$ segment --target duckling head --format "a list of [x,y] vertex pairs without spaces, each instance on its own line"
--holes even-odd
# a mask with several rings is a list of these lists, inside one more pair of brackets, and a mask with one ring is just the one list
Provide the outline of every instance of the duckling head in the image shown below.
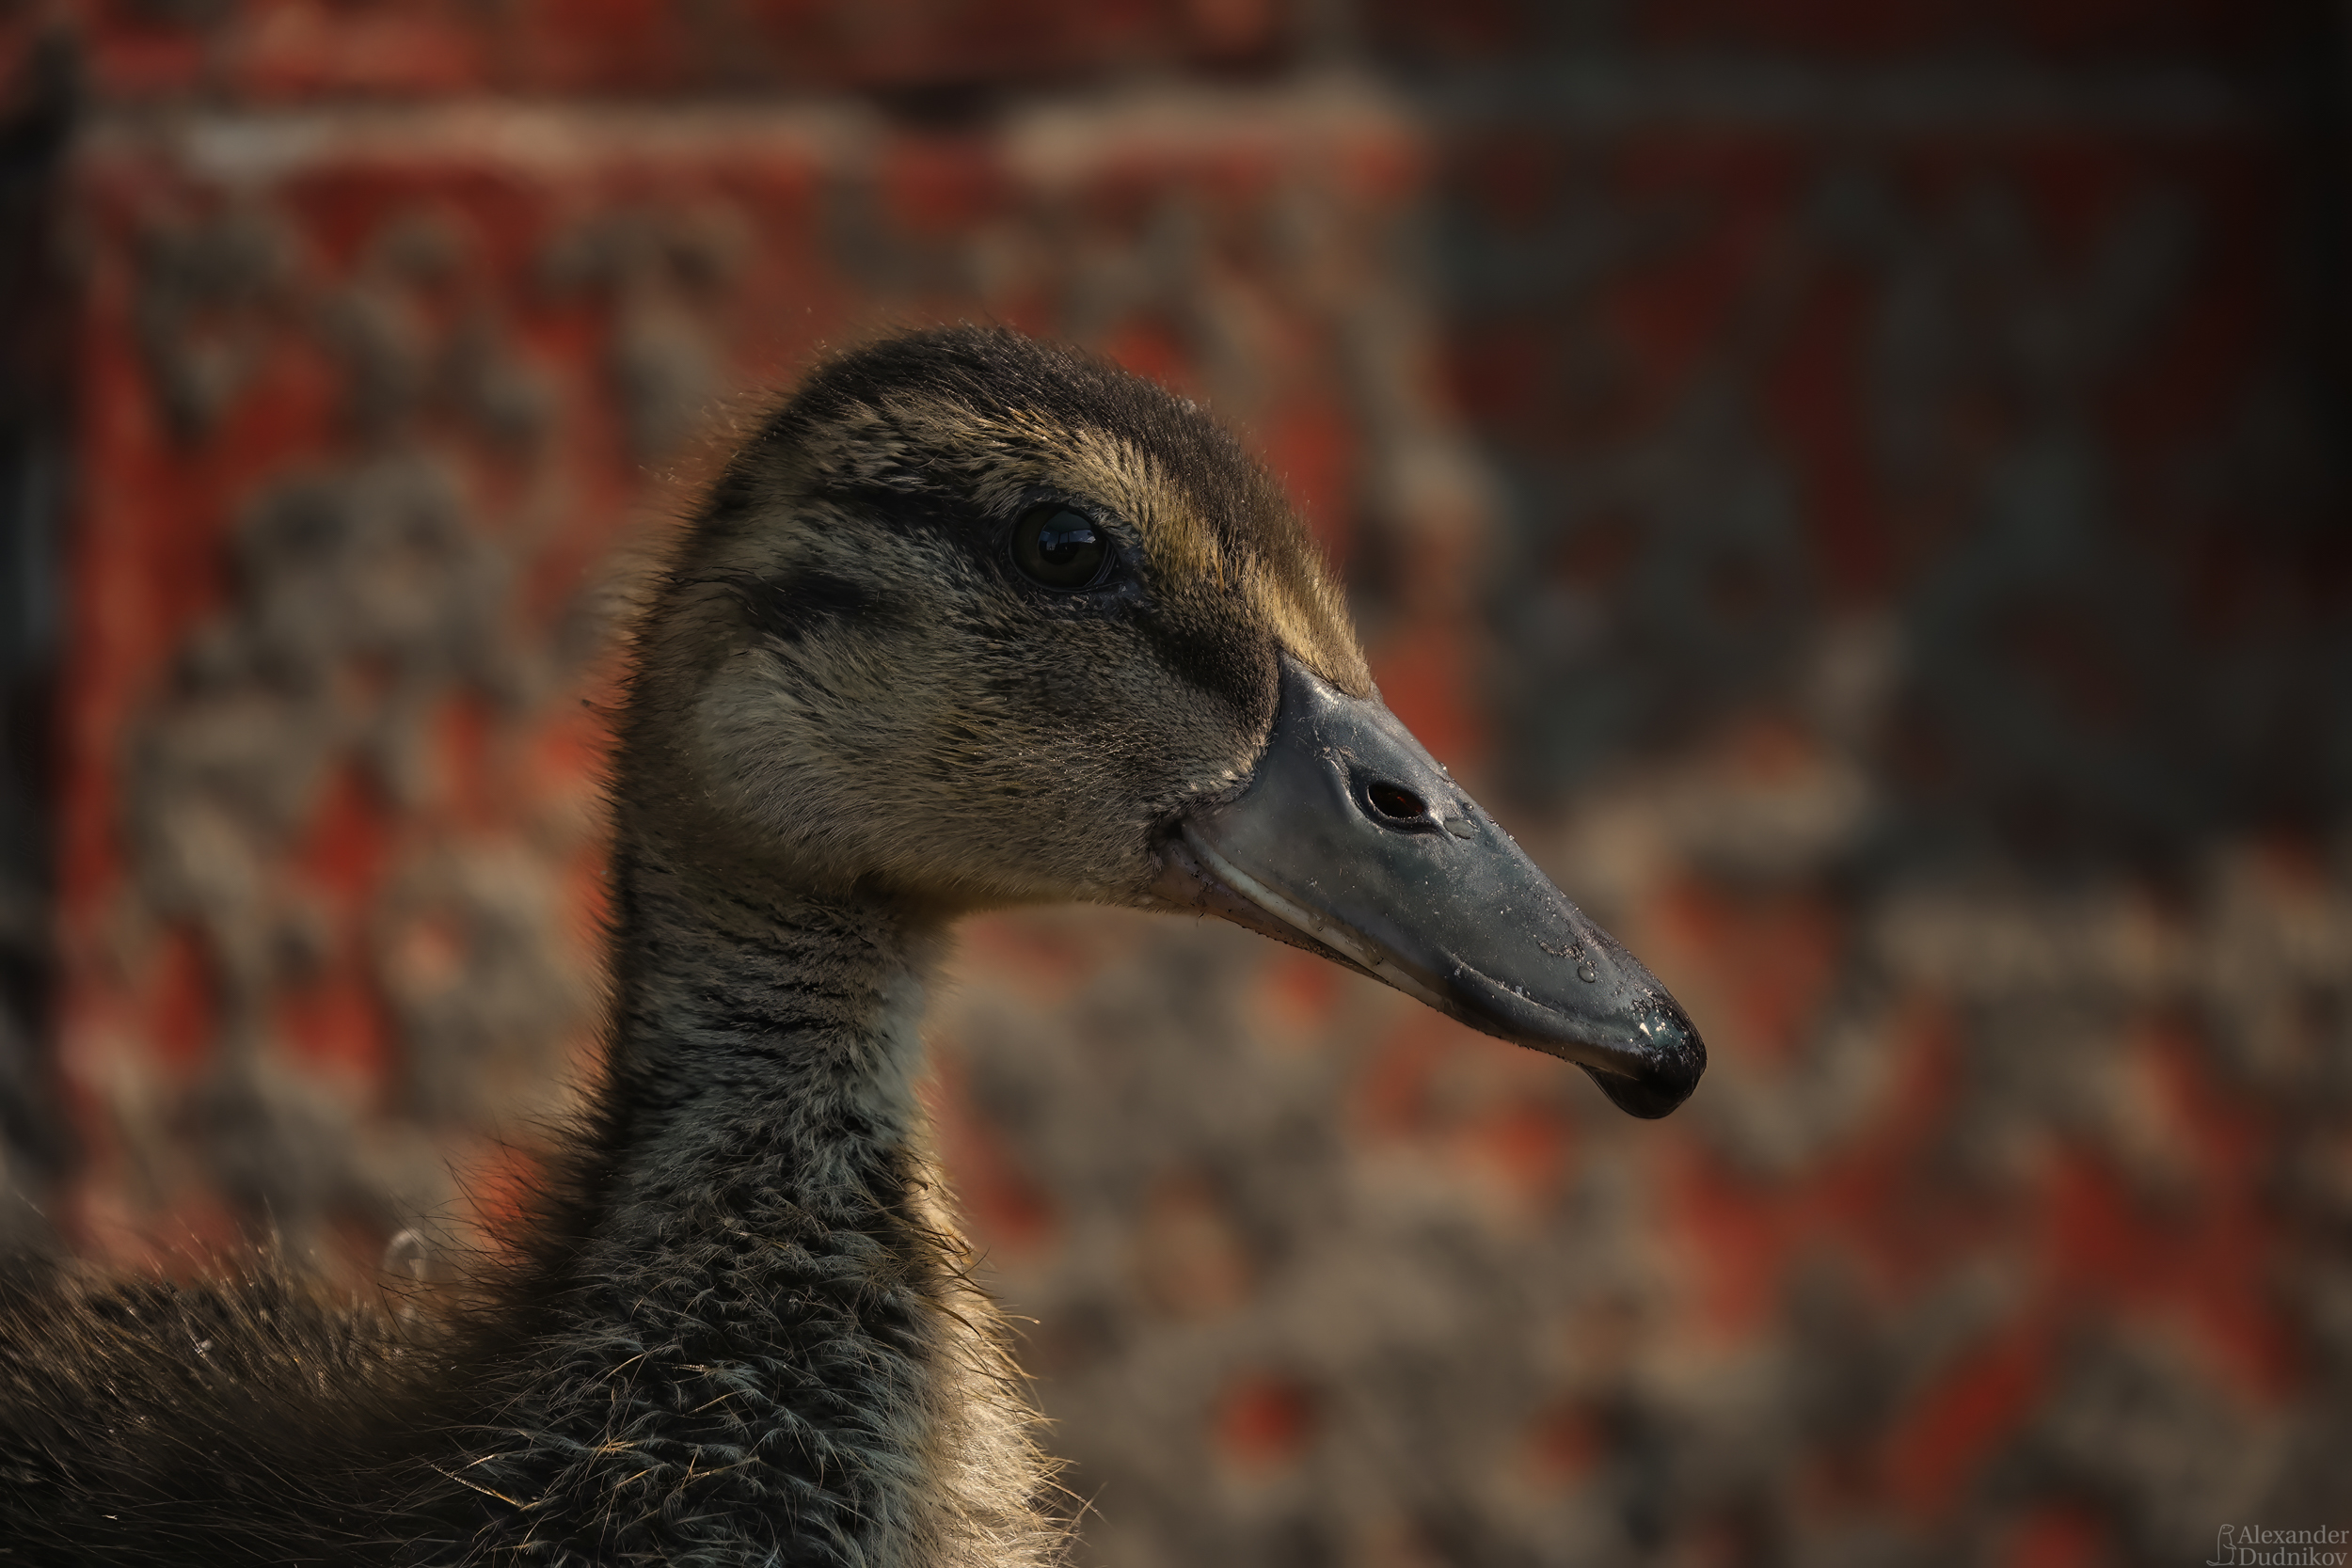
[[828,362],[756,428],[714,483],[644,623],[623,752],[625,830],[696,863],[805,889],[859,890],[943,916],[993,906],[1073,900],[1213,912],[1370,974],[1485,1031],[1579,1062],[1624,1109],[1662,1116],[1696,1085],[1705,1048],[1664,988],[1561,894],[1381,705],[1338,591],[1279,486],[1205,411],[1115,367],[1000,329],[957,328],[891,339]]

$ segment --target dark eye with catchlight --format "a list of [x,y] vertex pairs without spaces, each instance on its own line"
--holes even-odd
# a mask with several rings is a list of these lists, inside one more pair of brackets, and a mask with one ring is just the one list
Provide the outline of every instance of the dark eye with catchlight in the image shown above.
[[1109,542],[1103,529],[1091,518],[1068,507],[1049,503],[1031,509],[1016,522],[1009,541],[1013,562],[1024,575],[1042,586],[1062,591],[1080,591],[1096,585],[1105,575],[1112,557]]

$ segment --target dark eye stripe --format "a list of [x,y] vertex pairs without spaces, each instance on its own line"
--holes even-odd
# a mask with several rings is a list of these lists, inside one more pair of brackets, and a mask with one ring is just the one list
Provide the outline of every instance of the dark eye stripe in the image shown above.
[[781,577],[765,577],[749,573],[732,574],[720,581],[743,608],[747,621],[762,633],[788,643],[797,643],[813,631],[834,623],[868,618],[877,609],[864,586],[819,568],[807,568]]
[[1246,727],[1261,730],[1271,721],[1277,689],[1275,655],[1272,640],[1253,630],[1237,637],[1232,627],[1221,625],[1191,626],[1181,620],[1147,615],[1133,622],[1164,666],[1194,689],[1228,704]]

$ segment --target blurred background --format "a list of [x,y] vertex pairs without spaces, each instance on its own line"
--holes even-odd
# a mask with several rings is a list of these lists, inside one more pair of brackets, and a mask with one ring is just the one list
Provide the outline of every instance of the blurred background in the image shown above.
[[1618,1117],[1581,1076],[1238,930],[1086,911],[977,923],[935,1013],[936,1101],[950,1162],[1087,1513],[1082,1561],[1123,1568],[2184,1564],[2206,1560],[2220,1526],[2352,1527],[2352,10],[2312,0],[0,0],[0,1154],[8,1245],[166,1268],[257,1236],[362,1283],[402,1227],[499,1211],[592,1043],[601,743],[617,565],[679,505],[680,466],[711,407],[886,326],[971,318],[1073,339],[1208,401],[1266,455],[1343,570],[1390,703],[1685,1001],[1714,1053],[1699,1095],[1663,1125]]

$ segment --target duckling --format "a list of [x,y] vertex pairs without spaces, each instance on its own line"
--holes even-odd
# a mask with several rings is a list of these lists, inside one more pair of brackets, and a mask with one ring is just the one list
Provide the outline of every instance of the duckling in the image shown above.
[[1337,589],[1278,486],[1202,409],[1095,359],[1001,330],[961,327],[886,340],[824,364],[755,427],[702,499],[642,618],[613,754],[610,1020],[595,1101],[557,1161],[509,1272],[429,1328],[326,1300],[279,1270],[196,1286],[79,1284],[15,1302],[0,1327],[0,1536],[15,1563],[816,1564],[883,1568],[999,1568],[1055,1560],[1065,1542],[996,1313],[970,1277],[916,1096],[923,996],[959,917],[982,909],[1074,900],[1225,917],[1380,979],[1487,1033],[1577,1062],[1627,1111],[1661,1116],[1692,1092],[1705,1062],[1699,1036],[1661,985],[1566,900],[1380,703]]

